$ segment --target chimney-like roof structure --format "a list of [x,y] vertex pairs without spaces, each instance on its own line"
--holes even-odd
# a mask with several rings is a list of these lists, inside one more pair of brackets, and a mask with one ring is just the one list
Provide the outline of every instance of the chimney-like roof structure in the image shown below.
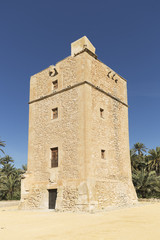
[[93,53],[94,55],[95,53],[95,48],[86,36],[83,36],[83,37],[72,43],[71,44],[71,56],[75,56],[76,55],[85,49],[87,49]]

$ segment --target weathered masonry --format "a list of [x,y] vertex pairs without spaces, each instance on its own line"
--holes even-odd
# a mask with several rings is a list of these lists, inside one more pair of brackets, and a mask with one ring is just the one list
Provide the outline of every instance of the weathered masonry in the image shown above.
[[128,113],[126,80],[120,76],[96,58],[94,47],[85,36],[71,44],[71,55],[58,63],[54,66],[53,65],[31,77],[30,86],[29,119],[28,169],[22,181],[22,188],[20,208],[30,209],[35,208],[48,208],[62,210],[93,211],[105,209],[110,206],[131,204],[137,201],[136,194],[132,183],[129,150],[128,121]]

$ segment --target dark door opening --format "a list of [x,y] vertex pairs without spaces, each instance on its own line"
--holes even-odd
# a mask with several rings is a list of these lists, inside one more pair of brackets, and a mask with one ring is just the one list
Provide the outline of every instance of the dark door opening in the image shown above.
[[52,189],[48,190],[49,192],[49,209],[55,209],[56,205],[57,191],[57,189]]

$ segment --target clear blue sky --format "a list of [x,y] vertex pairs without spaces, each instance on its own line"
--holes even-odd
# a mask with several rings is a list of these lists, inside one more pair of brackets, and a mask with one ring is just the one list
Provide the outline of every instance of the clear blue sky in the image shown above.
[[13,157],[16,166],[19,167],[27,162],[28,134],[28,114],[29,84],[30,76],[57,62],[70,55],[70,43],[85,35],[86,35],[96,48],[96,53],[99,59],[118,73],[128,80],[129,119],[130,139],[130,146],[137,142],[142,142],[149,148],[154,148],[160,145],[160,79],[159,75],[160,63],[160,1],[150,0],[103,0],[105,1],[83,0],[79,1],[73,0],[60,0],[56,1],[52,0],[31,0],[24,1],[10,0],[6,1],[0,0],[0,111],[0,139],[6,141],[5,152]]

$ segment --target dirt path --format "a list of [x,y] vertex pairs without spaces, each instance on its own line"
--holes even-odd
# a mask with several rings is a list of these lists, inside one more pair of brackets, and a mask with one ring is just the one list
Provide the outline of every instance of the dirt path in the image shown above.
[[19,211],[14,207],[0,209],[0,240],[58,240],[95,240],[144,240],[160,240],[160,203],[155,203],[153,204],[143,205],[132,208],[123,209],[95,214],[73,213],[65,213],[43,212]]

